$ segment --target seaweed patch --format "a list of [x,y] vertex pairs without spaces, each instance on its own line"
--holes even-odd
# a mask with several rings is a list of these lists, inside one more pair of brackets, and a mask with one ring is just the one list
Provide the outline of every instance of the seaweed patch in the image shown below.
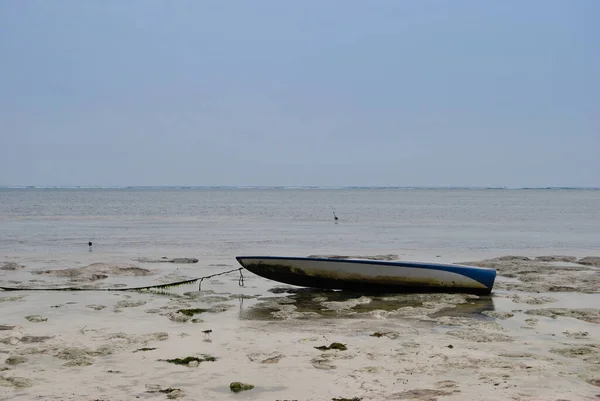
[[202,355],[202,357],[198,357],[190,356],[183,358],[176,358],[172,359],[160,360],[158,361],[164,361],[178,365],[184,365],[193,367],[203,362],[213,362],[217,360],[215,357],[208,355]]
[[194,309],[181,309],[177,310],[177,313],[180,313],[190,317],[194,316],[194,315],[206,312],[208,312],[208,309],[196,308],[192,308]]
[[319,350],[324,351],[333,349],[343,351],[347,350],[347,349],[346,345],[337,342],[333,342],[328,346],[321,346],[313,347]]
[[229,387],[232,392],[237,393],[242,391],[251,390],[254,388],[254,385],[240,382],[232,382]]
[[156,350],[158,348],[150,347],[145,347],[138,349],[132,352],[148,351]]

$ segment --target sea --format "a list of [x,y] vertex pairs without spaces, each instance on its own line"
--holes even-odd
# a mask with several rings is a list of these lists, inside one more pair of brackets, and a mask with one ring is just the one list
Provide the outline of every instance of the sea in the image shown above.
[[[235,255],[270,255],[293,256],[327,255],[366,256],[385,254],[398,255],[398,259],[453,262],[505,255],[533,256],[553,254],[584,256],[600,254],[600,189],[584,189],[375,188],[261,187],[231,188],[209,187],[173,188],[167,187],[133,188],[0,188],[0,259],[20,258],[39,262],[52,259],[68,260],[92,252],[97,257],[129,258],[148,257],[196,257],[203,263],[221,262],[225,265],[235,265]],[[92,251],[88,247],[88,240],[93,243]]]

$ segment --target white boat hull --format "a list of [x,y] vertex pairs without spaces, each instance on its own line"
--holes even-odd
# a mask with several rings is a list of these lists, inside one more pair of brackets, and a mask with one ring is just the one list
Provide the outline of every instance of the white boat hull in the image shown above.
[[462,292],[488,294],[492,290],[496,275],[495,269],[447,264],[393,261],[382,261],[359,259],[338,259],[264,256],[235,257],[240,264],[248,270],[262,277],[283,283],[300,286],[333,289],[342,289],[366,291],[407,292]]

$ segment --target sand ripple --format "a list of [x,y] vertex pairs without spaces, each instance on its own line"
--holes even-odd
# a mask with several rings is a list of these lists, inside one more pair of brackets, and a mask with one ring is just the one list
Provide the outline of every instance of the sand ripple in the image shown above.
[[543,316],[547,317],[556,318],[560,316],[570,317],[584,321],[592,323],[600,324],[600,309],[585,308],[581,309],[553,308],[545,308],[543,309],[535,309],[526,311],[525,313],[531,315]]
[[[586,257],[577,261],[578,265],[569,264],[559,265],[552,263],[559,257],[540,257],[536,259],[520,256],[505,256],[482,261],[466,262],[464,264],[476,266],[495,268],[499,276],[517,279],[519,282],[502,282],[498,279],[497,287],[511,291],[538,292],[569,292],[600,293],[600,270],[588,266],[600,266],[600,257]],[[564,260],[565,256],[559,258]],[[547,262],[550,258],[552,262]]]

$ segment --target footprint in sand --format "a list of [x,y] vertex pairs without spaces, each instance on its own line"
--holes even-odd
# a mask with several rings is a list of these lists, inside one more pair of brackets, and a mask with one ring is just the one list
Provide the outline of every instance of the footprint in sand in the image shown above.
[[270,353],[253,353],[247,355],[248,359],[253,362],[258,362],[264,364],[274,364],[279,362],[284,356],[282,354],[275,352]]
[[589,338],[589,333],[585,331],[581,331],[571,332],[567,330],[568,331],[563,332],[567,337],[577,339],[585,339]]
[[458,386],[456,382],[451,380],[447,380],[443,381],[440,381],[435,383],[436,387],[439,389],[453,389],[454,391],[458,391],[457,388]]
[[98,311],[106,308],[106,306],[104,305],[87,305],[86,308],[92,309]]
[[25,319],[31,322],[37,323],[41,322],[45,322],[49,319],[47,318],[45,318],[39,315],[28,315],[30,316],[26,316]]
[[310,362],[315,368],[323,370],[332,370],[336,368],[336,366],[332,364],[331,360],[333,355],[329,354],[322,354],[321,356],[313,358]]
[[5,360],[5,364],[10,365],[17,365],[25,363],[29,360],[28,359],[24,357],[20,356],[13,356],[11,357],[10,357]]
[[148,302],[142,300],[134,301],[133,301],[122,300],[117,302],[116,307],[121,308],[137,307],[140,306],[144,305]]
[[44,342],[53,338],[55,337],[53,336],[24,336],[20,338],[20,342],[25,344],[38,343]]

